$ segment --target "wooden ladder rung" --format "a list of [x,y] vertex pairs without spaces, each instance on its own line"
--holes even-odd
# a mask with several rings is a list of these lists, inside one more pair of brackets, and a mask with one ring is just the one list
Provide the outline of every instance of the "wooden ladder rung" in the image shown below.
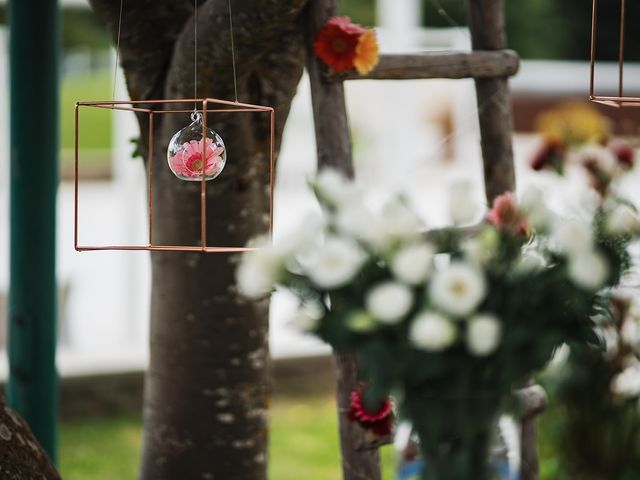
[[364,79],[390,80],[431,79],[439,78],[448,79],[508,77],[517,73],[519,68],[519,55],[514,51],[508,50],[460,52],[453,51],[439,52],[427,52],[412,54],[389,54],[381,55],[379,63],[376,68],[366,75],[360,75],[354,71],[337,74],[333,72],[327,74],[329,80],[338,81]]

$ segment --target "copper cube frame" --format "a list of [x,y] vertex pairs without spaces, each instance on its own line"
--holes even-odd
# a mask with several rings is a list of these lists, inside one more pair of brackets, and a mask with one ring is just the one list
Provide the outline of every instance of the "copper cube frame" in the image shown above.
[[593,0],[592,11],[591,41],[590,62],[590,84],[589,97],[591,101],[602,104],[619,108],[624,107],[640,107],[640,97],[629,97],[624,95],[624,74],[625,52],[625,28],[626,6],[626,0],[620,0],[621,11],[620,20],[619,50],[618,55],[618,87],[616,96],[603,96],[595,94],[595,74],[596,52],[597,12],[597,6],[598,0]]
[[[272,235],[273,229],[275,166],[274,160],[275,112],[272,107],[235,102],[211,98],[200,99],[116,101],[77,102],[75,108],[75,149],[74,182],[74,247],[76,251],[120,250],[129,251],[170,251],[216,253],[242,252],[255,250],[255,248],[234,246],[208,246],[206,235],[207,224],[206,213],[206,180],[204,167],[202,175],[200,199],[201,203],[201,227],[200,246],[168,245],[156,245],[153,241],[153,208],[152,204],[153,192],[153,115],[198,112],[202,114],[203,126],[203,138],[206,138],[207,118],[206,113],[227,113],[268,112],[270,116],[269,173],[269,234]],[[79,245],[79,234],[79,111],[81,107],[97,108],[144,113],[149,116],[149,125],[148,198],[148,245]],[[193,104],[201,107],[194,109],[168,110],[162,105]],[[158,109],[146,108],[147,105],[159,105]],[[204,157],[206,146],[203,141],[202,145]]]

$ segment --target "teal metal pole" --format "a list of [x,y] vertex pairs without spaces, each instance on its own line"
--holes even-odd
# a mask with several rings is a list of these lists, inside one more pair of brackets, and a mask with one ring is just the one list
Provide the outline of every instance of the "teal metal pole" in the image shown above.
[[9,356],[10,370],[7,391],[8,401],[29,424],[35,435],[55,462],[57,455],[57,378],[55,365],[57,300],[55,251],[56,247],[56,195],[58,180],[58,138],[59,78],[58,65],[59,43],[59,12],[57,0],[10,0],[8,6],[10,73],[10,277],[9,288]]

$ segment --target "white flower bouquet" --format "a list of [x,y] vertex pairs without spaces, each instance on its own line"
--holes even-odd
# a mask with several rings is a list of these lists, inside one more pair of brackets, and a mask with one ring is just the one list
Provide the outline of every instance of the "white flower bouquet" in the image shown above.
[[[597,324],[597,333],[605,347],[602,352],[576,344],[541,377],[553,403],[548,422],[553,424],[553,435],[549,435],[547,447],[557,453],[555,464],[556,476],[576,478],[583,480],[631,480],[640,476],[640,444],[637,439],[640,428],[640,308],[637,296],[637,265],[633,276],[626,275],[594,318]],[[634,206],[622,198],[623,185],[634,172],[638,139],[611,137],[613,125],[595,109],[582,106],[567,105],[543,114],[544,137],[539,148],[532,157],[531,166],[534,170],[545,170],[557,173],[556,182],[569,187],[572,178],[582,178],[593,190],[600,214],[604,217],[600,224],[607,237],[614,240],[610,243],[619,250],[625,245],[625,236],[639,231],[638,216]],[[592,260],[574,264],[573,271],[585,273],[585,279],[594,278],[593,272],[607,268],[607,264],[598,260],[596,264]],[[569,235],[567,243],[575,245],[574,237]]]
[[[636,222],[622,222],[632,230],[606,228],[620,207],[598,210],[589,224],[560,220],[545,207],[539,194],[528,192],[519,203],[511,192],[498,197],[483,223],[475,227],[445,229],[426,233],[416,213],[399,197],[377,210],[368,207],[366,196],[356,186],[334,171],[323,171],[312,184],[326,215],[324,221],[301,226],[297,235],[271,248],[262,240],[254,244],[263,247],[244,255],[238,270],[239,287],[249,297],[267,296],[276,285],[289,289],[301,299],[296,324],[320,337],[339,351],[354,352],[358,357],[363,381],[368,385],[363,399],[373,411],[391,390],[395,393],[401,413],[413,421],[426,462],[425,480],[485,480],[490,474],[485,465],[491,431],[497,417],[512,402],[512,390],[546,364],[562,343],[599,346],[591,318],[609,287],[615,285],[629,262],[626,248],[636,233]],[[471,208],[454,200],[452,217],[461,220]]]

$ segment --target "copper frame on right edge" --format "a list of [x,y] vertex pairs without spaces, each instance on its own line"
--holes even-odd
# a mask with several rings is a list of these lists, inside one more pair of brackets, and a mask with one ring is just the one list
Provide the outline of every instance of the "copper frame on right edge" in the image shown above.
[[[191,113],[195,109],[168,109],[166,105],[187,104],[195,104],[201,106],[195,110],[203,114],[203,137],[206,137],[207,119],[206,113],[236,113],[259,112],[269,113],[270,119],[270,141],[268,149],[269,163],[269,236],[273,233],[274,198],[275,178],[275,110],[271,107],[210,98],[202,99],[181,99],[161,100],[77,102],[75,108],[75,153],[74,176],[74,247],[76,251],[99,251],[110,250],[133,251],[172,251],[214,253],[227,253],[253,251],[258,249],[244,246],[212,246],[207,244],[206,189],[205,170],[201,179],[200,204],[200,246],[180,245],[158,245],[153,242],[153,162],[148,161],[148,241],[146,245],[84,245],[79,242],[79,167],[80,160],[79,149],[79,111],[81,107],[128,111],[147,114],[149,118],[149,143],[150,147],[149,158],[153,156],[153,115],[167,114]],[[205,147],[203,141],[203,156]]]
[[618,108],[627,107],[640,107],[640,97],[630,97],[624,95],[624,75],[625,53],[625,28],[626,6],[626,0],[620,0],[621,11],[620,18],[619,53],[618,54],[618,80],[617,95],[613,96],[604,96],[595,94],[595,74],[596,52],[597,16],[597,6],[598,0],[593,0],[592,11],[591,41],[590,56],[590,76],[589,99],[593,102],[602,104]]

